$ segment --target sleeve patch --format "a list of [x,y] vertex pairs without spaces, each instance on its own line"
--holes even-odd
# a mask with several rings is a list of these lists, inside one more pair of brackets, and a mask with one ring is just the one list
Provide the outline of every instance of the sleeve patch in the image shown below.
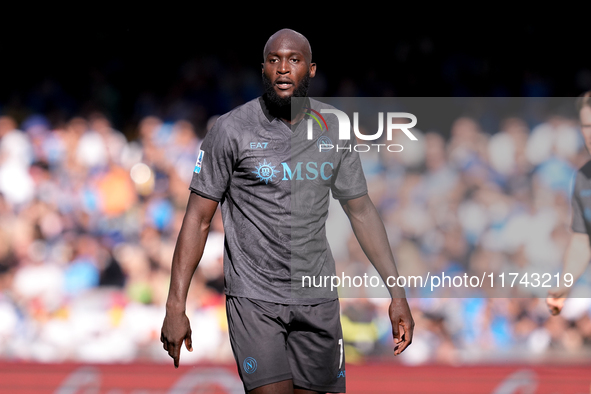
[[197,159],[194,170],[194,173],[200,173],[203,160],[204,152],[203,150],[199,150],[198,158]]

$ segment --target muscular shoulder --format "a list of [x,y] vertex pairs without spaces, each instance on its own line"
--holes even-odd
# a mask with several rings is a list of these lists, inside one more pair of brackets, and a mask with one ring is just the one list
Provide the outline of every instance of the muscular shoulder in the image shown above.
[[230,111],[220,116],[215,123],[214,128],[221,129],[228,129],[232,130],[235,129],[239,130],[246,125],[254,123],[260,122],[262,113],[259,102],[257,98],[237,107]]

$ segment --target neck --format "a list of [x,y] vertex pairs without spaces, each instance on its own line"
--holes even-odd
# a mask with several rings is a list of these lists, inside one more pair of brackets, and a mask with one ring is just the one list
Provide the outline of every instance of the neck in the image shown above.
[[304,113],[303,108],[304,104],[304,100],[296,100],[293,105],[291,100],[288,101],[290,102],[283,105],[280,105],[270,100],[266,94],[264,94],[263,99],[267,108],[268,112],[274,117],[278,118],[285,122],[289,124],[293,124],[297,123],[303,119]]

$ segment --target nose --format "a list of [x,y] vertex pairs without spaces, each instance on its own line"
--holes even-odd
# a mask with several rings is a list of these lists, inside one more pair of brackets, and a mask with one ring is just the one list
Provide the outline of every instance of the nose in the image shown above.
[[277,71],[280,74],[285,74],[289,73],[289,65],[287,60],[285,59],[283,60],[281,60],[278,68]]

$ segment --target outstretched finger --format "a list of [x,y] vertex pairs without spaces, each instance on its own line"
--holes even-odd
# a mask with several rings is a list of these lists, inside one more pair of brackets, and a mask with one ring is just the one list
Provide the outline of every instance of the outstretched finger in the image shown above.
[[170,357],[173,358],[173,361],[175,368],[178,368],[179,363],[180,351],[180,346],[170,343],[168,344],[168,348],[167,350]]
[[179,367],[180,351],[181,347],[179,346],[178,346],[174,348],[173,358],[174,360],[174,364],[175,368],[177,368]]

